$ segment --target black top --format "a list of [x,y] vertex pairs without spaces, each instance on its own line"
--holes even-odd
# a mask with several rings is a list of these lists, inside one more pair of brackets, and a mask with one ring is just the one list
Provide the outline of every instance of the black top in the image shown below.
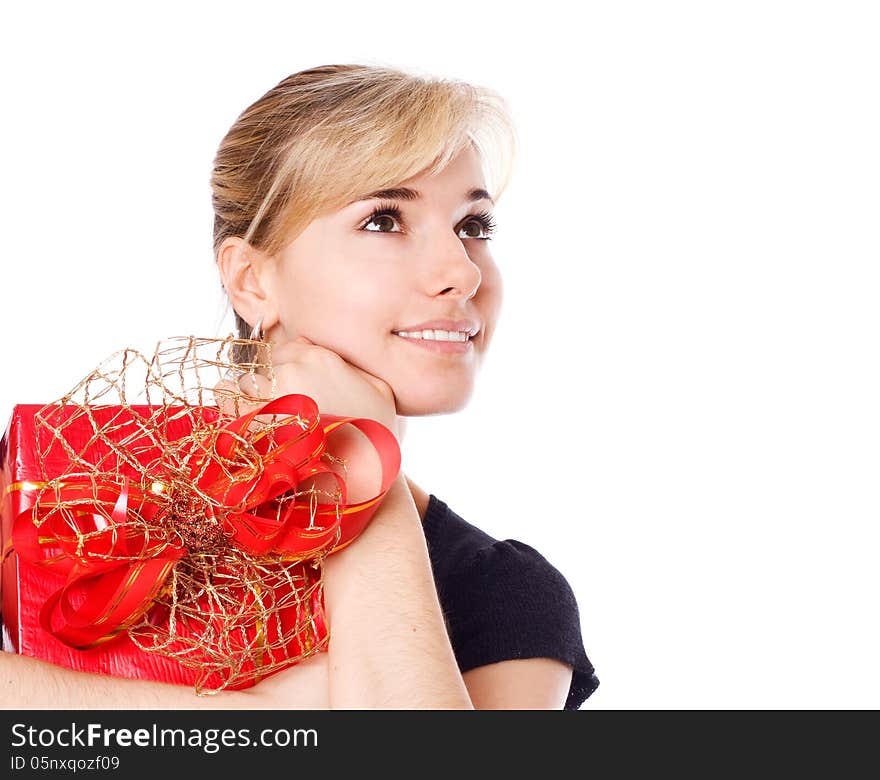
[[559,659],[573,668],[573,678],[564,709],[576,711],[600,684],[583,646],[577,601],[564,576],[531,546],[512,539],[500,541],[465,521],[431,493],[423,524],[439,599],[460,672],[508,659],[543,657]]

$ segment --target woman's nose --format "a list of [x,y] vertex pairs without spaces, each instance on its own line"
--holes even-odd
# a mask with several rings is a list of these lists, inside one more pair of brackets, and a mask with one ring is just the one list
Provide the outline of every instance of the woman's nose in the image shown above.
[[442,245],[434,244],[431,252],[434,258],[432,264],[435,276],[435,280],[444,293],[452,289],[457,290],[464,298],[470,298],[474,296],[482,280],[482,275],[478,265],[471,258],[465,246],[459,238],[454,236],[443,240]]

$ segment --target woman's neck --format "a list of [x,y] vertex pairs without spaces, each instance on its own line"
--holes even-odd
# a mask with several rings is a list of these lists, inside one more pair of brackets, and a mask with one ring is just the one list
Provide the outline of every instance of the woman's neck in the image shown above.
[[[404,475],[405,479],[410,491],[422,522],[424,521],[430,498],[428,494],[412,481],[408,476]],[[397,420],[399,439],[399,443],[402,447],[403,440],[408,422],[408,418],[403,416],[398,415]]]
[[423,523],[430,499],[429,495],[411,480],[408,476],[404,475],[408,486],[419,514],[420,519]]

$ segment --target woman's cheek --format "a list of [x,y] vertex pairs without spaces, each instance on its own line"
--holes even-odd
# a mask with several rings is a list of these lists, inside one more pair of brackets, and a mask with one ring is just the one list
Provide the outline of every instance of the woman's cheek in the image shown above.
[[480,315],[485,318],[485,324],[492,328],[500,313],[503,297],[503,281],[500,271],[493,261],[481,266],[482,280],[475,299]]

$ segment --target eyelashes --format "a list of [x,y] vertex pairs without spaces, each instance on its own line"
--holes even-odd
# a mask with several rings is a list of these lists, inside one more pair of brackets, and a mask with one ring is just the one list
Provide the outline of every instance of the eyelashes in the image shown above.
[[[382,203],[377,206],[361,224],[360,229],[365,230],[368,224],[385,216],[393,218],[401,227],[406,227],[400,208],[392,203]],[[496,232],[496,224],[491,214],[484,211],[467,215],[461,225],[466,225],[472,222],[479,224],[484,236],[465,236],[469,238],[480,240],[491,240],[491,234]],[[388,233],[393,233],[401,231],[374,230],[365,232]]]

